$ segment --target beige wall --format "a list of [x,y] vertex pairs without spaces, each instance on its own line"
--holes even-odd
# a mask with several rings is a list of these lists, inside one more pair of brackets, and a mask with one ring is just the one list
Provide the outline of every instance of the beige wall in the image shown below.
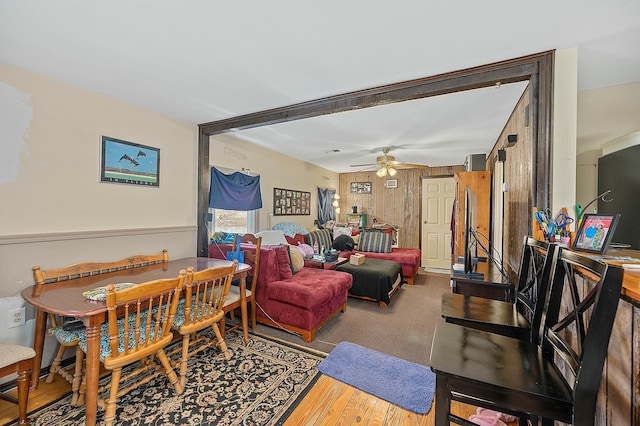
[[[237,138],[231,133],[213,136],[210,139],[210,164],[216,166],[237,170],[244,168],[260,174],[263,206],[259,213],[258,231],[268,229],[276,223],[283,222],[294,222],[308,228],[313,226],[313,222],[317,217],[317,187],[338,189],[339,174],[292,158],[286,155],[251,144]],[[311,192],[311,214],[294,216],[270,216],[273,212],[273,187]]]
[[[0,63],[0,211],[0,312],[22,306],[22,300],[15,296],[33,283],[31,267],[37,264],[46,269],[89,260],[115,260],[135,253],[153,253],[167,247],[170,258],[192,256],[196,254],[197,153],[197,124],[172,119],[160,114]],[[221,135],[212,143],[211,164],[232,168],[248,168],[261,174],[264,207],[259,214],[260,229],[266,229],[269,224],[289,219],[309,228],[317,214],[317,186],[338,188],[338,174],[240,141],[231,135]],[[100,141],[102,135],[160,148],[160,187],[155,188],[99,182]],[[270,218],[273,186],[310,191],[314,202],[311,215]],[[0,314],[0,340],[31,345],[33,329],[33,309],[28,309],[26,326],[7,328],[6,317]]]
[[[584,205],[597,196],[597,159],[602,155],[601,148],[603,144],[620,137],[640,130],[640,83],[631,84],[587,91],[579,92],[577,98],[577,141],[577,181],[576,198],[578,203]],[[590,207],[589,212],[594,210]]]
[[[22,304],[21,299],[11,298],[33,283],[31,267],[37,264],[47,269],[89,260],[114,260],[137,253],[155,253],[167,247],[171,259],[196,255],[196,200],[197,128],[195,124],[174,120],[165,116],[0,63],[0,201],[0,305],[2,312]],[[103,135],[160,148],[160,188],[152,188],[99,182],[100,143]],[[32,344],[33,313],[31,309],[27,314],[27,325],[8,329],[6,319],[0,312],[0,341]]]
[[555,214],[565,207],[571,213],[576,203],[576,137],[577,107],[576,103],[577,89],[577,48],[556,50],[554,61],[554,89],[552,166],[553,164],[552,179],[552,187],[551,210]]

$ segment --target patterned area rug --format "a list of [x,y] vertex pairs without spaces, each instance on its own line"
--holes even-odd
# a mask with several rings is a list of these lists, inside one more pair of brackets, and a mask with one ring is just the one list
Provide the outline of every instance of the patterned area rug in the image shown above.
[[[216,347],[203,351],[189,359],[189,373],[186,387],[182,394],[176,395],[173,388],[163,375],[120,398],[117,404],[117,425],[275,425],[283,423],[289,413],[313,385],[320,375],[316,366],[324,359],[324,355],[261,336],[251,335],[249,344],[244,344],[241,333],[229,333],[225,338],[233,357],[227,362]],[[33,425],[84,425],[84,407],[71,407],[69,395],[49,405],[29,414]],[[104,418],[104,411],[99,409],[97,421],[102,422]],[[100,383],[107,382],[110,378],[104,378]]]

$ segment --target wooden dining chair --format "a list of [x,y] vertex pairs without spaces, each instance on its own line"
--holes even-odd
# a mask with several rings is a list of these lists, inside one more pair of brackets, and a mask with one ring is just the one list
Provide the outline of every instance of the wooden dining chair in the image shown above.
[[32,348],[18,345],[0,343],[0,378],[17,372],[17,398],[11,396],[4,393],[0,393],[0,398],[18,405],[18,412],[19,414],[18,425],[28,425],[30,422],[27,416],[27,410],[31,372],[33,365],[33,360],[35,356],[35,352]]
[[[111,426],[116,419],[116,402],[119,397],[163,374],[167,377],[177,394],[181,393],[183,388],[164,350],[173,340],[172,326],[186,276],[186,270],[181,270],[177,278],[154,280],[117,290],[115,284],[109,284],[106,288],[107,321],[100,328],[100,361],[106,370],[111,371],[111,379],[109,383],[99,388],[98,405],[105,409],[105,425]],[[120,384],[123,367],[141,361],[140,366],[125,375],[128,385],[120,390]],[[87,345],[85,336],[80,336],[79,347],[86,353]],[[80,392],[85,393],[86,387],[84,382]],[[107,389],[108,396],[100,397]],[[155,357],[161,362],[159,366],[155,361]],[[137,376],[143,377],[136,381]]]
[[542,315],[551,281],[554,262],[561,249],[556,245],[529,237],[525,237],[514,301],[501,301],[475,296],[467,296],[462,294],[446,293],[441,296],[441,308],[442,316],[447,322],[536,342],[539,337]]
[[[248,264],[252,267],[250,276],[250,288],[248,284],[244,297],[241,293],[241,288],[235,284],[231,286],[225,302],[224,309],[225,313],[233,314],[236,309],[241,308],[243,298],[250,307],[251,315],[251,326],[254,330],[257,324],[256,317],[256,301],[255,296],[258,283],[258,276],[260,264],[260,249],[262,240],[262,236],[258,237],[252,234],[244,234],[241,238],[241,243],[250,244],[254,246],[249,249],[241,249],[244,253],[244,263]],[[221,323],[221,329],[224,334],[239,328],[242,326],[243,321],[227,329],[224,317]],[[245,338],[245,342],[248,342],[248,330],[243,330]],[[234,248],[236,246],[238,235],[234,236]]]
[[[180,376],[180,383],[182,387],[186,386],[186,376],[188,368],[188,358],[214,345],[218,347],[227,360],[231,357],[222,334],[218,325],[224,317],[223,306],[237,267],[238,262],[234,260],[233,265],[210,268],[202,271],[194,272],[192,267],[188,268],[184,294],[179,303],[173,323],[173,327],[182,337],[182,346],[178,349],[181,353],[178,365]],[[216,339],[212,339],[199,332],[211,327]]]
[[[78,347],[79,330],[78,326],[69,328],[69,322],[62,317],[50,314],[48,318],[49,322],[47,333],[55,338],[58,344],[54,360],[49,369],[49,373],[46,379],[46,383],[52,383],[57,373],[72,385],[72,405],[79,405],[83,403],[79,393],[82,376],[84,353]],[[127,269],[131,269],[155,264],[168,262],[168,252],[165,248],[161,253],[149,255],[136,255],[112,262],[84,262],[56,269],[42,270],[39,265],[32,268],[35,284],[33,292],[34,297],[41,294],[48,284],[103,274]],[[62,365],[67,348],[75,348],[75,364],[73,374],[69,373]]]
[[620,267],[604,264],[592,258],[567,250],[562,250],[556,262],[547,306],[543,315],[543,331],[539,342],[529,342],[497,334],[445,322],[438,323],[434,334],[430,362],[432,371],[436,374],[435,426],[449,425],[450,421],[459,424],[469,423],[449,411],[453,400],[518,416],[521,424],[538,424],[551,425],[556,421],[579,426],[593,425],[597,398],[612,329],[619,301],[624,270]]

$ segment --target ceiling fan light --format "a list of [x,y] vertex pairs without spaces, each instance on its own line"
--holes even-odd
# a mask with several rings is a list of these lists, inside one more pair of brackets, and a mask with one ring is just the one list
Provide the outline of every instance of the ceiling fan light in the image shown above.
[[389,176],[395,176],[397,172],[397,170],[396,169],[392,167],[388,167],[388,172]]
[[381,167],[376,173],[377,176],[379,177],[383,177],[387,175],[387,168],[385,167]]

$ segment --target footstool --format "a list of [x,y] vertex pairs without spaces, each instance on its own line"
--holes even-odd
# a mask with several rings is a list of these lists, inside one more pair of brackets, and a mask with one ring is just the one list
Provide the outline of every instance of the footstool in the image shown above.
[[349,292],[349,296],[375,301],[379,303],[382,308],[386,307],[390,302],[390,298],[395,292],[404,282],[401,264],[397,262],[377,259],[365,258],[365,263],[358,265],[347,263],[337,266],[335,270],[350,273],[353,277],[353,284]]

